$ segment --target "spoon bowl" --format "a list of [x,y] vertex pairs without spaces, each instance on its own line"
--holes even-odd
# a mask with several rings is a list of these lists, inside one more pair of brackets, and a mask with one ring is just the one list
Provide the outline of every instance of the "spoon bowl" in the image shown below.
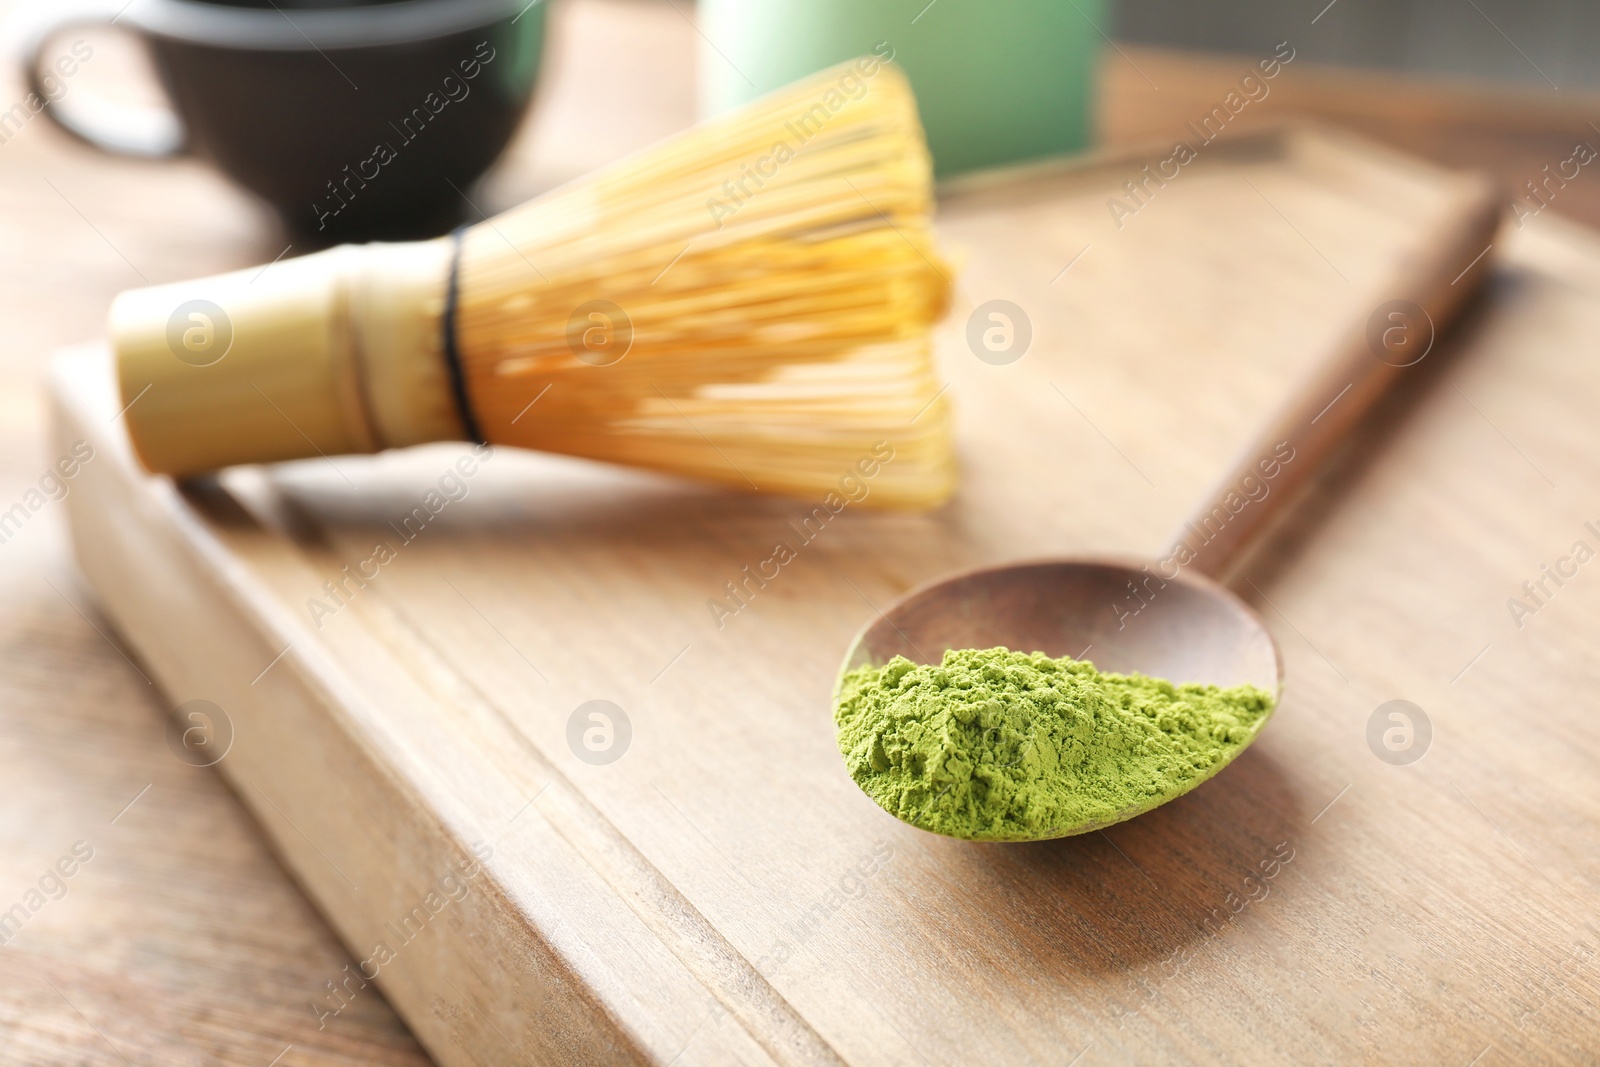
[[[1172,579],[1160,578],[1147,566],[1116,559],[1061,559],[1018,563],[975,570],[939,580],[904,595],[858,633],[841,667],[840,678],[858,666],[880,666],[899,654],[918,664],[937,665],[947,649],[1007,647],[1012,650],[1091,661],[1100,671],[1161,677],[1178,684],[1192,682],[1227,687],[1249,684],[1272,694],[1276,707],[1284,671],[1276,642],[1253,611],[1224,587],[1202,575],[1180,572]],[[1045,828],[1028,835],[983,836],[984,840],[1046,840],[1089,832],[1130,819],[1192,789],[1221,770],[1252,741],[1270,717],[1270,712],[1255,722],[1250,740],[1169,795],[1150,799],[1101,819]]]
[[1205,576],[1182,571],[1170,579],[1128,559],[1065,559],[1025,562],[973,570],[933,582],[902,597],[859,632],[846,657],[840,674],[864,665],[881,665],[898,654],[920,664],[937,665],[947,649],[1006,647],[1018,651],[1089,660],[1101,671],[1132,673],[1225,687],[1250,684],[1278,696],[1284,671],[1276,643],[1255,613],[1230,591]]

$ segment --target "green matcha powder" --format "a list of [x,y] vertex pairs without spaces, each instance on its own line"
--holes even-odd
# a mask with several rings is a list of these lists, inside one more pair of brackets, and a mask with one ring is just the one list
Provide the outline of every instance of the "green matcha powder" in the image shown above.
[[919,666],[900,656],[883,666],[854,668],[841,679],[835,709],[839,745],[853,780],[885,810],[916,827],[957,838],[996,841],[1039,839],[1084,832],[1139,814],[1197,785],[1228,762],[1251,741],[1272,710],[1273,695],[1253,686],[1176,685],[1160,678],[1099,672],[1091,662],[999,649],[947,651],[938,666]]

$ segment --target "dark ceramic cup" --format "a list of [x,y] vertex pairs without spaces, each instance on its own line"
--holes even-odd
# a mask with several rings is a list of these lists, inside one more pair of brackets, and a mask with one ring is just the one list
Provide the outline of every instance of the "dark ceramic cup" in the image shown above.
[[[467,187],[493,163],[516,131],[533,93],[545,33],[543,0],[117,0],[32,0],[25,25],[31,103],[70,134],[105,151],[149,158],[200,156],[276,208],[290,232],[310,245],[355,240],[420,238],[444,232],[465,218]],[[145,42],[172,111],[138,114],[100,100],[67,99],[71,76],[93,50],[71,37],[74,29],[113,22]]]

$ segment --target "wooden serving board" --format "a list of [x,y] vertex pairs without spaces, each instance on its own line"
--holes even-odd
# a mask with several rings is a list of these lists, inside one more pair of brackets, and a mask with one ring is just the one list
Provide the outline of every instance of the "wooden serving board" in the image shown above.
[[[958,412],[964,483],[955,503],[931,515],[884,514],[854,504],[798,533],[817,502],[746,496],[569,459],[451,446],[231,472],[182,492],[131,463],[104,352],[63,355],[53,379],[58,447],[93,444],[67,500],[78,557],[110,617],[172,702],[213,701],[233,730],[219,767],[354,954],[440,1063],[819,1064],[1377,1062],[1583,1062],[1599,1042],[1593,888],[1600,866],[1592,771],[1600,743],[1584,624],[1600,607],[1580,576],[1516,628],[1504,600],[1589,533],[1600,436],[1589,409],[1600,371],[1575,348],[1600,325],[1600,240],[1551,220],[1516,235],[1484,308],[1420,366],[1413,385],[1369,420],[1349,457],[1238,583],[1274,626],[1288,664],[1285,702],[1261,740],[1222,775],[1179,801],[1105,833],[1035,845],[980,845],[938,838],[894,822],[850,783],[834,746],[828,698],[845,645],[878,605],[952,568],[1063,552],[1154,552],[1274,403],[1348,324],[1388,299],[1379,281],[1436,217],[1448,174],[1328,133],[1282,132],[1212,145],[1118,226],[1106,202],[1170,147],[969,183],[944,195],[940,227],[964,272],[939,353]],[[972,309],[995,298],[1024,308],[1034,335],[1025,357],[1003,366],[977,359],[964,336]],[[1433,735],[1421,762],[1393,766],[1366,739],[1373,710],[1399,696],[1425,708]],[[353,967],[307,993],[307,1010],[337,1028],[340,1004],[371,993]],[[782,544],[795,556],[736,612],[726,590]],[[594,700],[614,704],[609,750],[584,747]]]

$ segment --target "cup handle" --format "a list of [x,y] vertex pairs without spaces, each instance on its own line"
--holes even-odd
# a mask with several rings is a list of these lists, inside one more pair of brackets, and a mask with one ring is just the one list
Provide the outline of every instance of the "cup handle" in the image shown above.
[[75,27],[116,25],[127,4],[87,0],[66,3],[38,1],[22,4],[22,64],[29,92],[25,107],[34,108],[75,139],[108,153],[150,159],[164,159],[184,155],[188,141],[182,121],[171,107],[152,107],[123,104],[88,94],[73,94],[68,72],[89,59],[76,49],[69,51],[51,50],[49,46]]

